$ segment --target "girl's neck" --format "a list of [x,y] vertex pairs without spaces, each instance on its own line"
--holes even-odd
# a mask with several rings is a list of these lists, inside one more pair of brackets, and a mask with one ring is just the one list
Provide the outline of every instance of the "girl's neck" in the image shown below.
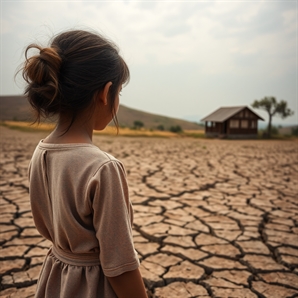
[[89,121],[80,121],[80,119],[76,119],[74,123],[69,127],[70,121],[65,120],[60,117],[56,126],[49,136],[44,139],[45,144],[46,143],[62,144],[69,143],[88,143],[92,144],[93,127]]

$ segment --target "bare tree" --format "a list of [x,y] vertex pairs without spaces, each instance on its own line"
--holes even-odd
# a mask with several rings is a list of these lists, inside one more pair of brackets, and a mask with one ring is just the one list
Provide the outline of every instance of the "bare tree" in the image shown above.
[[266,110],[269,116],[268,128],[267,129],[268,135],[270,138],[271,134],[272,122],[272,118],[274,115],[278,115],[283,119],[294,114],[292,110],[287,107],[287,102],[283,100],[282,100],[278,102],[275,97],[263,97],[265,98],[259,100],[255,100],[252,104],[252,107],[258,109]]

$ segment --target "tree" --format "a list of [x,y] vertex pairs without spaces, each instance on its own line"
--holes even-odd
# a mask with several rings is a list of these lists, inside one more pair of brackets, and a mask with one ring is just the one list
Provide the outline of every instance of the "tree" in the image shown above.
[[274,115],[278,115],[283,119],[294,114],[292,110],[287,107],[287,102],[283,100],[282,100],[278,102],[275,97],[263,97],[265,98],[259,100],[255,100],[252,104],[252,107],[258,109],[262,109],[268,112],[269,118],[267,132],[269,137],[271,136],[272,124],[272,118]]

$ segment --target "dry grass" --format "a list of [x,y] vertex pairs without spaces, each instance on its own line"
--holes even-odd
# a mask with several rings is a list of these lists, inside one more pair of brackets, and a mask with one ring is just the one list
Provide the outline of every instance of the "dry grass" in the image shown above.
[[[136,137],[140,136],[147,137],[175,137],[179,136],[179,134],[167,131],[148,130],[144,129],[137,130],[128,128],[119,128],[118,136],[127,136]],[[3,121],[2,124],[3,125],[13,129],[17,129],[23,131],[50,131],[54,129],[55,124],[44,123],[36,124],[32,124],[28,122],[16,121]],[[107,126],[104,130],[100,131],[96,131],[95,134],[102,135],[117,135],[117,129],[112,126]],[[194,132],[200,133],[201,131],[198,130]],[[189,131],[192,132],[194,131]]]
[[47,123],[33,124],[29,122],[21,121],[4,121],[0,123],[4,126],[6,126],[13,129],[17,129],[23,131],[52,131],[55,125],[50,123]]

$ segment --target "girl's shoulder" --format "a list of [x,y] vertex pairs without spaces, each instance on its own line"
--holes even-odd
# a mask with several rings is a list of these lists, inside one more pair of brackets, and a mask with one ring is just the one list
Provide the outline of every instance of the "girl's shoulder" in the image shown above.
[[122,168],[124,167],[121,162],[111,154],[106,152],[102,150],[94,144],[82,143],[57,144],[45,143],[41,140],[37,146],[34,154],[38,159],[42,157],[46,153],[48,162],[54,166],[72,169],[72,171],[79,172],[87,170],[92,171],[96,171],[103,166],[109,166],[109,164],[116,164]]

